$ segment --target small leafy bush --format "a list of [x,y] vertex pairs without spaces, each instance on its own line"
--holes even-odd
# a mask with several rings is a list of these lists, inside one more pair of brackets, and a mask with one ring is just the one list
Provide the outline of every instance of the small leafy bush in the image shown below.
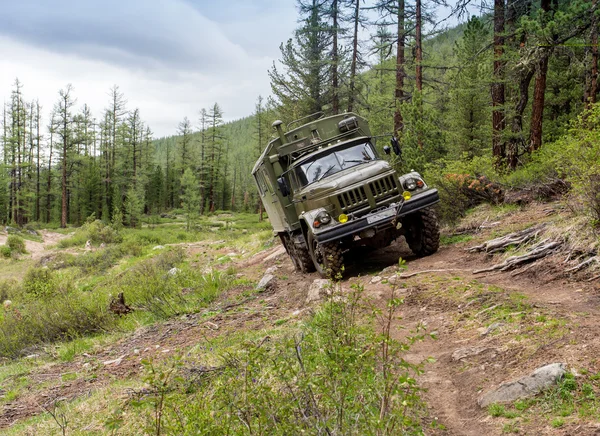
[[19,236],[15,235],[9,235],[7,239],[6,244],[11,250],[11,254],[27,254],[26,250],[25,243],[24,239]]
[[87,221],[83,226],[78,229],[72,237],[64,239],[59,242],[59,246],[63,248],[80,245],[82,246],[89,240],[92,244],[97,245],[102,243],[109,244],[122,242],[122,237],[120,233],[114,226],[108,225],[99,220]]
[[27,272],[23,280],[23,289],[29,298],[46,298],[52,296],[56,293],[57,289],[55,278],[51,270],[47,268],[30,268]]
[[[362,316],[362,288],[358,285],[350,295],[337,293],[305,324],[284,334],[276,330],[265,335],[258,332],[238,339],[234,347],[230,338],[216,366],[194,365],[194,371],[185,371],[185,361],[179,360],[163,368],[150,362],[145,362],[146,378],[150,393],[132,405],[149,413],[143,431],[150,432],[159,429],[166,434],[258,434],[269,428],[268,434],[278,435],[299,434],[380,435],[423,434],[422,417],[426,413],[414,375],[421,373],[420,365],[409,364],[400,356],[409,349],[414,337],[402,343],[391,338],[384,327],[381,333]],[[391,297],[389,304],[395,308],[400,301]]]
[[0,320],[0,356],[11,358],[18,357],[23,349],[45,343],[76,338],[83,335],[105,331],[114,325],[115,319],[104,307],[104,302],[96,301],[76,292],[58,293],[51,298],[43,298],[31,300],[26,304],[14,304],[6,309],[4,315]]

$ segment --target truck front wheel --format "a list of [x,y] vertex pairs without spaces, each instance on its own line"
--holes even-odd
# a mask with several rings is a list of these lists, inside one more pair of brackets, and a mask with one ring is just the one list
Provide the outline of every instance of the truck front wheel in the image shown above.
[[328,278],[335,278],[342,274],[343,270],[343,256],[340,244],[336,242],[322,243],[318,243],[312,232],[308,231],[308,241],[309,251],[315,267],[321,276]]
[[438,251],[440,235],[439,228],[439,223],[435,211],[430,207],[410,215],[408,217],[405,237],[411,251],[417,256],[422,257],[430,255]]

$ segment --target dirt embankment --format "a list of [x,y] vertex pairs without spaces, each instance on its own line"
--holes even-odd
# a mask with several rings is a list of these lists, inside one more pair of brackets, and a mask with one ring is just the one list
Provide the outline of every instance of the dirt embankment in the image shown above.
[[[525,210],[511,212],[497,219],[494,227],[481,227],[462,242],[444,246],[434,255],[419,259],[413,257],[402,240],[369,255],[358,253],[345,259],[347,278],[341,284],[346,290],[354,283],[363,283],[366,294],[382,304],[391,290],[387,280],[401,256],[407,260],[407,273],[425,272],[403,280],[397,290],[405,300],[398,325],[410,329],[422,323],[438,337],[414,344],[406,358],[416,362],[432,356],[436,363],[427,364],[419,381],[424,388],[431,419],[443,425],[445,430],[431,430],[429,434],[464,435],[502,434],[508,428],[523,434],[597,434],[598,426],[589,419],[568,418],[560,429],[552,427],[545,416],[534,416],[518,421],[492,417],[477,405],[477,399],[485,392],[505,381],[515,379],[546,363],[564,362],[575,372],[600,372],[600,337],[599,282],[579,280],[559,267],[564,258],[548,258],[544,263],[517,276],[502,272],[471,273],[496,263],[500,257],[466,252],[466,248],[505,233],[548,219],[548,205],[533,205]],[[33,371],[31,378],[45,382],[38,388],[33,387],[14,401],[3,406],[0,412],[0,427],[42,412],[41,403],[44,398],[77,398],[117,378],[125,379],[140,373],[140,360],[145,357],[171,356],[176,349],[183,350],[205,339],[245,329],[271,328],[277,320],[300,317],[309,309],[306,299],[309,286],[319,276],[297,274],[281,247],[275,246],[251,258],[241,258],[235,262],[237,271],[249,280],[258,281],[268,267],[277,266],[275,284],[258,299],[246,296],[249,288],[243,286],[226,292],[210,310],[139,330],[134,334],[96,352],[76,357],[72,362],[48,364]],[[85,375],[69,382],[61,381],[71,372]],[[84,377],[90,366],[95,369],[95,377]],[[232,248],[222,248],[213,254],[227,254]],[[401,339],[407,330],[396,329]]]

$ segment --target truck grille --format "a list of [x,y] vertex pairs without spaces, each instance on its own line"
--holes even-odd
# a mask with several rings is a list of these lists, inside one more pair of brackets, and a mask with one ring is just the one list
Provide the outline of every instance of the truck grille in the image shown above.
[[369,187],[375,199],[376,203],[382,200],[389,198],[398,194],[398,187],[396,183],[393,175],[385,177],[369,183]]
[[342,211],[345,213],[353,211],[369,205],[369,190],[376,205],[380,204],[381,202],[398,195],[399,191],[393,175],[391,175],[371,182],[367,186],[363,186],[338,194],[337,198],[339,202]]
[[352,209],[368,204],[368,197],[366,193],[365,189],[362,185],[361,187],[342,193],[337,196],[338,200],[343,211],[348,211]]

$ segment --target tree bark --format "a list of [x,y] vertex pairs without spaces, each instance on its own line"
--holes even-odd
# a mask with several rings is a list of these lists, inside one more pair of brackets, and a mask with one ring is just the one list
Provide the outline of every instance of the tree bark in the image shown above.
[[590,31],[590,38],[592,58],[591,63],[590,85],[587,100],[588,107],[596,103],[598,90],[598,59],[599,55],[598,44],[598,20],[596,16],[597,0],[593,0],[592,5],[592,23]]
[[333,24],[332,35],[333,39],[332,44],[332,63],[331,67],[332,83],[332,111],[334,115],[339,113],[339,88],[338,65],[339,61],[338,42],[338,14],[339,16],[338,0],[332,0],[332,14]]
[[505,145],[503,141],[503,132],[505,128],[505,119],[504,112],[505,96],[504,73],[505,62],[503,58],[504,52],[504,35],[505,13],[505,5],[504,0],[494,0],[494,53],[493,76],[493,82],[491,86],[491,93],[493,110],[492,115],[492,153],[498,166],[503,165],[506,157]]
[[358,30],[359,24],[360,4],[360,0],[355,0],[353,41],[352,46],[353,44],[349,87],[348,112],[352,112],[354,104],[355,98],[355,84],[357,68],[358,58]]
[[[543,118],[545,95],[550,48],[542,48],[541,57],[537,64],[537,72],[535,80],[530,131],[530,142],[529,151],[531,152],[540,148],[542,144],[542,138]],[[541,9],[545,15],[551,10],[551,0],[541,0]]]
[[400,108],[400,105],[404,98],[404,84],[405,70],[404,72],[405,54],[404,52],[405,48],[405,0],[398,0],[397,23],[397,44],[396,67],[395,107],[396,107],[394,118],[394,135],[398,137],[404,126],[403,119]]
[[[415,18],[416,22],[415,35],[415,53],[416,75],[416,88],[419,93],[422,93],[423,84],[422,61],[422,19],[421,0],[416,0],[415,7],[416,5],[416,14]],[[417,141],[419,150],[423,150],[423,142],[421,129],[417,129]],[[422,96],[419,96],[418,103],[418,112],[421,121],[423,117]]]

